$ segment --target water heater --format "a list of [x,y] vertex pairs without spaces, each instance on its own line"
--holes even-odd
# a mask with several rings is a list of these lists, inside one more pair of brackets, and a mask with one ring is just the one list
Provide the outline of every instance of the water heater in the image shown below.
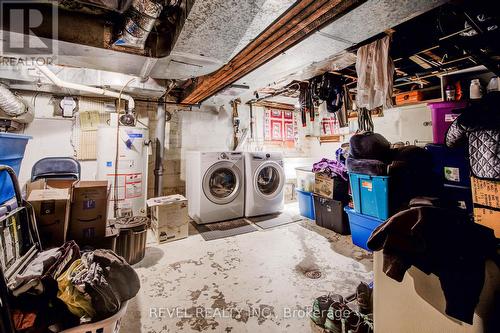
[[[108,214],[108,218],[127,216],[146,216],[146,207],[145,203],[147,191],[148,150],[146,145],[148,133],[147,129],[143,128],[122,126],[117,131],[117,127],[100,127],[97,131],[97,180],[107,180],[110,187]],[[118,145],[118,156],[117,153],[117,143]]]

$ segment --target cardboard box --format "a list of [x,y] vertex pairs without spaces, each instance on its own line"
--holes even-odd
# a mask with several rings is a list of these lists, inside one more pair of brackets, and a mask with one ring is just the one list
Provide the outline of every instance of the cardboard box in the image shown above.
[[497,238],[500,238],[500,211],[486,208],[474,207],[474,219],[476,223],[480,224],[493,229]]
[[40,179],[33,182],[28,182],[26,185],[26,193],[28,197],[32,190],[39,189],[37,190],[44,189],[67,189],[68,193],[70,193],[71,188],[75,180],[67,179]]
[[147,204],[151,211],[151,228],[159,244],[187,237],[188,235],[188,225],[189,221],[188,212],[188,204],[187,200],[184,196],[177,194],[173,195],[148,199]]
[[159,228],[166,227],[170,227],[170,228],[182,226],[189,223],[188,210],[188,201],[184,196],[177,194],[173,195],[148,199],[147,204],[151,209],[151,214],[152,220],[157,221],[158,226]]
[[78,181],[73,184],[71,195],[71,216],[69,226],[69,231],[68,238],[83,242],[97,238],[101,238],[105,237],[106,229],[108,201],[108,181]]
[[473,204],[478,204],[484,206],[500,209],[500,181],[483,180],[473,177],[471,177],[473,200]]
[[70,210],[70,195],[67,189],[32,189],[29,195],[28,200],[34,208],[38,229],[41,239],[43,248],[61,246],[66,240]]
[[151,228],[156,239],[159,244],[165,243],[181,239],[188,237],[189,225],[185,224],[179,226],[169,227],[158,227],[157,221],[151,221]]
[[[313,193],[322,197],[329,199],[341,200],[342,199],[337,197],[345,190],[345,194],[347,195],[347,188],[344,180],[344,184],[339,184],[340,181],[339,178],[332,178],[325,173],[321,172],[314,173],[314,189]],[[335,188],[341,186],[343,190]]]

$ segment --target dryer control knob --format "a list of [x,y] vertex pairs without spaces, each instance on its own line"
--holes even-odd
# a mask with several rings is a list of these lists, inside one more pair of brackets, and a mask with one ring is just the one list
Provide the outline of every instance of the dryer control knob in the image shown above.
[[221,159],[228,159],[228,157],[226,153],[221,153],[220,156]]
[[270,158],[271,155],[268,153],[266,154],[266,158]]

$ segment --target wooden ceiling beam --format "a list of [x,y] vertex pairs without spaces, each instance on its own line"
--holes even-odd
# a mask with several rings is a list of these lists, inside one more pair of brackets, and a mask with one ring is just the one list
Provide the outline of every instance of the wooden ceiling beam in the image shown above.
[[366,0],[303,0],[298,2],[272,24],[246,47],[218,71],[199,79],[197,84],[183,99],[182,103],[198,103],[213,95],[280,54],[304,39],[322,27]]
[[254,103],[252,105],[260,107],[270,108],[288,111],[293,111],[295,110],[295,106],[291,104],[279,102],[267,101],[262,101]]

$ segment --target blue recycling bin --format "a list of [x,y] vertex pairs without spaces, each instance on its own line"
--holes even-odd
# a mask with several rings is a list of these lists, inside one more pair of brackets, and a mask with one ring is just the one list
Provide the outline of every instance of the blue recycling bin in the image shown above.
[[[17,174],[19,174],[22,160],[24,156],[26,146],[30,138],[32,137],[24,135],[7,133],[0,133],[0,165],[6,165],[12,167]],[[9,176],[6,172],[0,172],[0,204],[1,204],[14,197],[15,194],[12,182]]]

